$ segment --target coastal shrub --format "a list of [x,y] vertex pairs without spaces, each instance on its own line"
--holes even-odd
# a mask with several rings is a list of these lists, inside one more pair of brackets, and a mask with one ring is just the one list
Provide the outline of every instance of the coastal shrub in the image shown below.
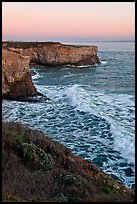
[[62,184],[62,183],[70,185],[75,183],[77,179],[76,177],[72,175],[65,172],[63,172],[58,175],[56,176],[58,177],[56,177],[58,181]]
[[29,136],[23,132],[13,129],[12,129],[9,127],[4,126],[3,128],[2,126],[2,134],[3,134],[6,136],[2,138],[2,146],[4,149],[5,144],[8,149],[10,148],[14,148],[14,150],[16,150],[18,145],[23,142],[29,142],[30,140],[29,141]]
[[40,166],[45,168],[48,169],[49,169],[49,165],[53,162],[52,156],[48,153],[44,153],[46,152],[42,149],[38,147],[33,143],[21,143],[20,146],[20,148],[23,154],[23,156],[35,164],[39,164]]
[[17,131],[15,135],[16,141],[16,142],[20,143],[24,142],[25,143],[30,141],[28,136],[26,134],[22,134],[18,132]]
[[68,202],[69,200],[67,196],[66,196],[62,193],[60,194],[55,197],[54,197],[53,201],[56,202]]
[[108,194],[115,193],[113,192],[118,193],[119,191],[119,189],[118,188],[114,188],[116,187],[111,185],[107,184],[109,185],[105,184],[104,184],[102,189],[103,189],[104,192]]
[[4,202],[25,202],[25,200],[18,196],[12,195],[8,193],[6,193],[4,194],[2,200],[3,198]]

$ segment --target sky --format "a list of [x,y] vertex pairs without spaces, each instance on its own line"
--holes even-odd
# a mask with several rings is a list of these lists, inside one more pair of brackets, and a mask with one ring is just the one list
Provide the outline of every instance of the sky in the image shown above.
[[86,41],[91,40],[95,41],[97,40],[101,41],[106,40],[135,40],[135,2],[2,2],[2,40],[33,41],[79,41],[84,40]]

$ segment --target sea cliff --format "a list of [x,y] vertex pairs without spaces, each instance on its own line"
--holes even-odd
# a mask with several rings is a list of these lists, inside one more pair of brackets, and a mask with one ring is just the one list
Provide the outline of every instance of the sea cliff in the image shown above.
[[15,99],[15,98],[18,99],[24,97],[33,96],[37,95],[37,91],[32,82],[31,77],[30,68],[29,70],[30,57],[28,56],[23,56],[18,53],[5,48],[2,48],[2,97],[6,99],[6,98]]
[[39,64],[51,66],[59,66],[67,64],[76,65],[76,66],[81,65],[100,63],[100,61],[97,55],[97,46],[82,46],[66,45],[56,42],[46,42],[42,43],[36,42],[3,42],[2,45],[2,97],[5,99],[19,100],[26,101],[39,101],[39,98],[31,98],[29,97],[40,96],[46,100],[46,96],[42,96],[42,94],[38,93],[32,82],[30,70],[30,63],[34,63]]
[[3,46],[20,53],[22,55],[26,56],[30,56],[30,61],[35,63],[40,64],[51,66],[58,66],[67,64],[76,65],[76,66],[81,65],[85,65],[90,64],[92,65],[96,63],[100,63],[100,61],[97,55],[98,48],[97,46],[93,46],[69,45],[62,44],[58,42],[10,42],[6,42],[8,43],[3,43]]

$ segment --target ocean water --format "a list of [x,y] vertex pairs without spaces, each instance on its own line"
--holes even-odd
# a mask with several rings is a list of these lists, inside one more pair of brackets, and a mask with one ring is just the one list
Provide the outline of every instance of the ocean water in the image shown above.
[[134,42],[105,42],[83,43],[82,42],[78,44],[93,45],[98,45],[99,49],[98,54],[102,64],[89,66],[80,66],[78,67],[67,65],[60,67],[34,67],[32,68],[35,73],[32,77],[34,83],[38,91],[48,96],[52,100],[42,103],[22,102],[3,100],[2,103],[2,114],[3,120],[21,122],[27,126],[43,131],[48,136],[70,148],[77,155],[91,161],[112,177],[125,184],[126,186],[134,188],[135,182],[135,49]]

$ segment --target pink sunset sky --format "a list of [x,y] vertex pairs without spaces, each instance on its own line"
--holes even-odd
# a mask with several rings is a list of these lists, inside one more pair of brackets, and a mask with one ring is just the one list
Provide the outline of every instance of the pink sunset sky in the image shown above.
[[78,40],[82,39],[89,40],[135,40],[135,2],[2,2],[2,39],[5,40],[37,41],[60,40],[64,41],[71,40]]

